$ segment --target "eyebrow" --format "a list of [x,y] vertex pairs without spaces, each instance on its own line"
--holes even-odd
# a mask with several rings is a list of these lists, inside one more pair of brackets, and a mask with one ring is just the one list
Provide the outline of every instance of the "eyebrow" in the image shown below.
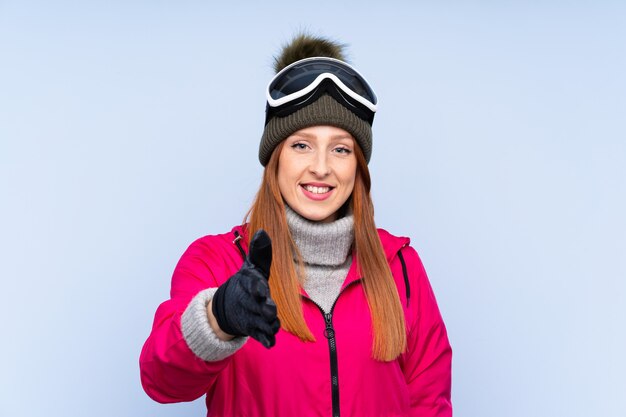
[[[352,135],[348,134],[337,134],[337,135],[330,136],[332,140],[343,139],[354,139]],[[299,133],[294,133],[294,136],[299,136],[312,139],[317,138],[317,135],[309,133],[303,132]]]
[[349,135],[338,134],[340,135],[334,135],[330,138],[335,140],[338,139],[354,139],[352,135],[348,134]]

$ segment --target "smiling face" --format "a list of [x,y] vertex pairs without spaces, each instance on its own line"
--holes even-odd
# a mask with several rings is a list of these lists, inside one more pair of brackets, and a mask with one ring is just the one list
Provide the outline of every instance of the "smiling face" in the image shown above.
[[298,214],[311,221],[329,222],[337,219],[337,212],[348,199],[353,191],[356,175],[357,163],[354,151],[356,144],[352,135],[343,129],[330,126],[315,126],[299,130],[287,138],[281,151],[278,164],[278,183],[281,194],[286,203]]

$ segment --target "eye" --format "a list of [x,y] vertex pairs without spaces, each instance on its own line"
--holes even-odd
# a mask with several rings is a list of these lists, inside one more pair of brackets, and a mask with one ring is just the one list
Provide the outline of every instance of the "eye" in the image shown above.
[[296,150],[306,150],[308,147],[308,145],[304,143],[298,142],[296,142],[292,144],[291,147],[292,148]]
[[352,150],[344,146],[340,146],[336,148],[333,150],[339,154],[348,155],[352,153]]

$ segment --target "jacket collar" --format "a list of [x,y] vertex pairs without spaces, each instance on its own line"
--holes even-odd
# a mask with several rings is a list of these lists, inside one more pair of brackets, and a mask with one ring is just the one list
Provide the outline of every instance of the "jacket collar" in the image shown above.
[[[402,237],[394,236],[384,229],[379,228],[378,233],[388,262],[391,263],[401,248],[410,244],[410,239],[407,237]],[[353,251],[353,261],[345,280],[342,286],[342,290],[353,282],[361,279],[360,272],[358,275],[356,271],[359,271],[358,258]],[[246,255],[248,250],[247,228],[247,224],[236,226],[232,229],[233,239],[236,233],[242,237],[239,241]],[[306,296],[306,294],[302,288],[300,288],[300,293]]]

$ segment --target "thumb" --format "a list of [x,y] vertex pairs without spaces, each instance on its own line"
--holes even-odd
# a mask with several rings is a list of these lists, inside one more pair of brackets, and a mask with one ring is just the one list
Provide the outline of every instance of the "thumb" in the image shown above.
[[263,229],[259,229],[252,238],[249,249],[248,259],[251,263],[262,271],[269,280],[270,267],[272,260],[272,249],[271,240],[268,234]]

